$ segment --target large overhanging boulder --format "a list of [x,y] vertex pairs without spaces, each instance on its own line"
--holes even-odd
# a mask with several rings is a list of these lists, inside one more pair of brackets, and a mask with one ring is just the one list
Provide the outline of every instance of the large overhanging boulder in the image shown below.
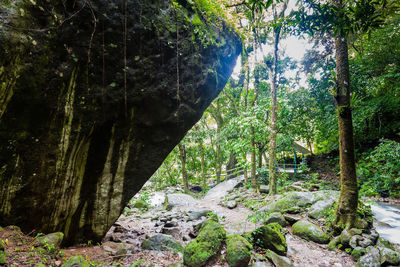
[[66,244],[89,240],[100,240],[121,213],[130,198],[140,189],[184,135],[201,116],[204,110],[224,86],[232,71],[236,59],[241,50],[241,43],[237,35],[210,10],[203,10],[200,4],[206,1],[184,0],[176,2],[168,0],[53,0],[3,0],[0,9],[0,225],[18,224],[25,231],[49,232],[64,231]]

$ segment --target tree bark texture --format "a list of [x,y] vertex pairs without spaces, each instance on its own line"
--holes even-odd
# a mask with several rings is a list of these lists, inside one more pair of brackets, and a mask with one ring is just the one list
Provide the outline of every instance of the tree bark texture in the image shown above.
[[[350,77],[348,57],[348,48],[346,35],[340,31],[335,38],[336,60],[336,68],[337,76],[335,102],[336,100],[339,134],[340,171],[340,187],[341,191],[336,212],[336,225],[342,228],[351,228],[355,225],[357,217],[356,213],[358,204],[358,192],[356,172],[353,135],[352,114],[350,103]],[[333,3],[339,10],[342,8],[342,0],[334,0]]]
[[189,187],[187,174],[186,169],[186,148],[184,144],[179,144],[178,147],[180,155],[181,164],[182,178],[184,187],[184,191],[185,193],[189,193]]

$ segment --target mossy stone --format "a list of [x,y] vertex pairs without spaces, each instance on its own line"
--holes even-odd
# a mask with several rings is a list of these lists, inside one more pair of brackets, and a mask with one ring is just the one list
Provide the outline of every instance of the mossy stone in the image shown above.
[[149,205],[148,204],[148,203],[143,200],[138,200],[134,203],[133,208],[141,209],[139,210],[147,209]]
[[144,249],[151,250],[166,251],[183,252],[184,250],[183,246],[178,242],[171,236],[163,234],[157,234],[155,235],[150,237],[146,239],[142,242],[142,248]]
[[236,267],[244,267],[248,266],[251,256],[252,245],[243,237],[237,234],[233,234],[228,236],[227,239],[226,244],[227,242],[226,258],[229,265],[229,266]]
[[65,235],[61,232],[57,232],[53,233],[43,236],[39,238],[41,244],[44,245],[53,245],[56,247],[60,247],[61,244],[63,240],[64,236]]
[[63,264],[62,263],[62,267],[90,267],[90,264],[86,261],[82,255],[77,255],[70,258]]
[[355,247],[351,253],[351,257],[352,256],[357,260],[362,256],[364,255],[366,251],[365,248],[359,247]]
[[317,243],[326,244],[329,242],[329,238],[327,235],[321,228],[314,224],[305,220],[301,220],[297,222],[292,226],[293,234],[294,234],[304,239],[309,241],[313,241]]
[[328,244],[328,250],[334,251],[336,250],[336,246],[337,246],[339,242],[340,244],[340,238],[341,237],[337,236],[331,240]]
[[224,228],[218,223],[213,220],[207,220],[202,224],[198,235],[195,240],[189,243],[186,247],[184,251],[184,263],[188,266],[194,266],[192,267],[204,266],[210,258],[217,254],[221,247],[226,237],[226,232]]
[[0,265],[4,265],[6,262],[6,253],[2,251],[0,251]]
[[265,249],[269,249],[281,255],[286,255],[287,249],[287,245],[286,240],[282,233],[282,227],[277,223],[271,223],[261,227],[257,229],[252,232],[252,236],[253,244],[261,247]]

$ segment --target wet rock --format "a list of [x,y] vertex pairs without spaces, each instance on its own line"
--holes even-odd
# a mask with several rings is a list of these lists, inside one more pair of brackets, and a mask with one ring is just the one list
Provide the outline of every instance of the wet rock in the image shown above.
[[205,265],[209,259],[213,257],[220,249],[226,237],[226,231],[220,224],[213,220],[209,219],[202,224],[198,235],[195,240],[187,244],[184,251],[184,263],[191,267],[196,267]]
[[259,189],[260,193],[268,194],[269,192],[269,185],[267,185],[261,184]]
[[148,250],[166,251],[183,252],[184,249],[182,245],[169,235],[161,234],[157,234],[145,239],[142,243],[142,248]]
[[315,203],[311,206],[309,211],[308,213],[311,218],[318,219],[326,216],[329,210],[331,209],[335,202],[333,199],[331,199],[327,198],[329,199],[320,200]]
[[86,261],[82,255],[78,255],[70,258],[63,264],[62,263],[62,267],[90,267],[90,264]]
[[400,265],[400,255],[399,253],[387,248],[384,248],[380,249],[380,251],[381,258],[380,262],[382,266],[384,266],[391,265],[396,266]]
[[61,244],[63,240],[64,236],[65,235],[61,232],[55,232],[57,233],[53,233],[40,237],[39,239],[41,244],[43,245],[47,244],[49,245],[53,245],[56,247],[60,247]]
[[316,242],[317,243],[326,244],[329,242],[329,238],[323,230],[316,225],[310,222],[303,220],[301,220],[297,222],[292,226],[293,234],[294,234],[302,238],[307,240]]
[[282,214],[283,213],[277,212],[273,212],[265,219],[264,224],[277,223],[283,227],[287,226],[288,224],[288,222],[287,222]]
[[357,262],[356,267],[379,267],[381,266],[380,261],[380,257],[381,257],[378,249],[374,247],[368,247],[366,251],[366,254],[360,258]]
[[279,255],[274,252],[270,250],[268,250],[266,254],[267,258],[269,259],[273,262],[276,267],[292,267],[290,259],[287,257]]
[[226,244],[227,244],[226,254],[226,258],[229,265],[229,266],[234,267],[245,267],[249,264],[251,257],[252,246],[246,239],[239,235],[235,234],[227,236]]
[[282,227],[277,223],[270,223],[270,224],[262,226],[258,228],[251,232],[252,240],[253,240],[253,244],[261,247],[265,249],[269,249],[281,255],[286,255],[287,249],[287,245],[286,240],[282,233]]

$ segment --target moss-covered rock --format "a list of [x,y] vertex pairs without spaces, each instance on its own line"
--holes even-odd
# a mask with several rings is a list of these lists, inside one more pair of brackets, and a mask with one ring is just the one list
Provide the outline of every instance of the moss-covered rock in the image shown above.
[[61,232],[55,232],[57,233],[53,233],[40,237],[39,239],[41,244],[44,245],[51,245],[55,247],[60,247],[61,244],[63,240],[64,236],[65,235]]
[[133,205],[133,208],[136,208],[142,210],[148,209],[149,205],[146,201],[139,199],[141,200],[137,200]]
[[252,246],[246,239],[239,235],[235,234],[228,236],[226,242],[227,246],[226,253],[226,258],[229,265],[229,266],[236,267],[247,267],[251,258],[251,254]]
[[397,252],[393,250],[386,248],[381,248],[380,251],[381,258],[380,262],[382,266],[387,266],[389,265],[396,266],[400,265],[400,253]]
[[0,251],[0,265],[4,265],[6,262],[6,253],[2,251]]
[[200,266],[204,266],[212,257],[216,255],[221,248],[226,237],[226,232],[224,228],[218,223],[215,220],[209,219],[202,224],[198,235],[195,240],[191,242],[185,247],[184,254],[184,263],[189,266],[195,267]]
[[283,227],[287,226],[289,223],[287,222],[282,214],[283,213],[278,212],[274,212],[270,214],[269,214],[267,218],[265,219],[264,224],[277,223]]
[[90,264],[86,261],[82,255],[77,255],[70,258],[65,262],[64,263],[61,267],[90,267]]
[[[63,232],[65,245],[89,240],[100,241],[116,220],[133,195],[138,192],[174,147],[200,118],[203,112],[224,87],[231,74],[238,56],[242,50],[239,35],[216,15],[213,0],[194,1],[144,0],[110,1],[102,0],[90,1],[35,1],[13,0],[9,8],[1,8],[0,47],[0,185],[0,225],[22,225],[25,232]],[[208,7],[206,12],[201,7]]]
[[178,242],[171,236],[163,234],[155,234],[155,235],[145,239],[142,243],[142,249],[151,250],[165,251],[167,250],[177,252],[183,252],[184,250],[183,246]]
[[297,222],[292,226],[293,234],[294,234],[304,239],[318,243],[325,244],[329,242],[329,238],[327,235],[321,228],[314,224],[305,220],[301,220]]
[[356,264],[356,267],[381,267],[380,260],[381,257],[378,249],[374,247],[369,247],[366,249],[366,253],[364,256],[360,257]]
[[362,256],[365,254],[366,250],[365,248],[360,247],[357,247],[353,248],[353,249],[351,253],[352,256],[357,260]]
[[266,254],[266,257],[272,261],[276,267],[291,267],[292,265],[290,259],[287,257],[279,255],[274,252],[270,250],[268,250]]
[[252,231],[251,236],[252,244],[256,245],[265,249],[269,249],[281,255],[286,255],[287,249],[287,245],[286,240],[282,232],[282,227],[277,223],[270,223],[270,224],[263,226]]

